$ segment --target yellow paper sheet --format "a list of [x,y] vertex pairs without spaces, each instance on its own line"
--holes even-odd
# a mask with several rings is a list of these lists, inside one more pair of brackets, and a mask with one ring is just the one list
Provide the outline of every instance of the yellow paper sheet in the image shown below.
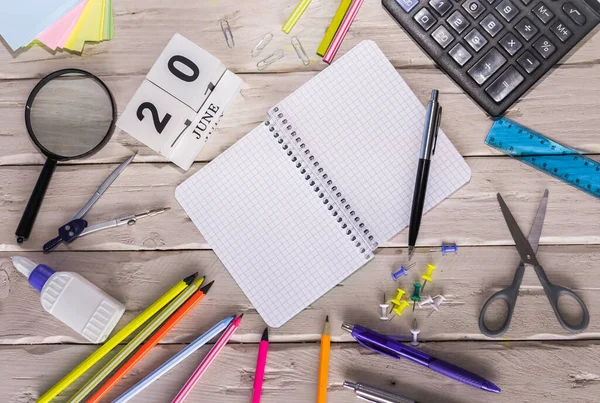
[[102,27],[103,12],[105,0],[90,0],[83,13],[73,32],[65,44],[63,48],[69,50],[76,52],[82,52],[84,45],[86,41],[93,41],[97,42],[103,40]]

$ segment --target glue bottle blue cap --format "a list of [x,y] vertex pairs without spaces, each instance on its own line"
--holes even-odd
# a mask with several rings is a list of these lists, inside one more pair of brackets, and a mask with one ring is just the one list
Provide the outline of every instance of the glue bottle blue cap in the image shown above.
[[11,257],[11,259],[14,266],[17,270],[27,277],[29,282],[34,288],[40,292],[47,281],[55,272],[52,268],[42,264],[37,264],[26,258],[18,256]]

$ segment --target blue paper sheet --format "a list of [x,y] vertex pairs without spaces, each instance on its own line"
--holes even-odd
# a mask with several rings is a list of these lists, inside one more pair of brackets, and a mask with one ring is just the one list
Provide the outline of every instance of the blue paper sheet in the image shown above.
[[15,50],[30,43],[38,34],[51,25],[76,5],[83,0],[5,0],[1,6],[0,17],[0,34],[12,49]]

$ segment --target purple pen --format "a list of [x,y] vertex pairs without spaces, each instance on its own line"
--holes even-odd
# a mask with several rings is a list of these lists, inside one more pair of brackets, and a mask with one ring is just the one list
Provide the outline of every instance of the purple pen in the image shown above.
[[425,366],[434,371],[453,379],[478,389],[496,393],[500,393],[500,388],[483,378],[471,372],[442,360],[433,357],[425,353],[405,345],[400,342],[359,325],[354,325],[343,323],[341,328],[351,333],[353,338],[362,346],[376,352],[395,359],[405,358],[415,363]]

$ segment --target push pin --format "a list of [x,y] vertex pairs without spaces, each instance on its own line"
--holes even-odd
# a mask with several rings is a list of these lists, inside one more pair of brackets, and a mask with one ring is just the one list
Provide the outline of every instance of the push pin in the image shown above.
[[395,305],[400,305],[401,301],[402,303],[402,297],[407,293],[402,289],[398,288],[397,290],[397,294],[395,298],[391,300],[391,303]]
[[413,300],[413,313],[414,311],[416,302],[421,300],[420,295],[421,288],[421,284],[419,283],[415,283],[413,293],[410,299]]
[[429,264],[426,272],[427,273],[422,276],[422,279],[424,279],[424,282],[421,291],[424,289],[428,281],[430,282],[432,281],[432,277],[431,277],[434,270],[436,270],[436,266]]
[[454,252],[456,254],[458,250],[458,246],[455,244],[442,244],[441,249],[442,254],[443,256],[448,253],[450,252]]
[[426,305],[431,304],[435,301],[433,299],[429,294],[426,299],[419,302],[417,304],[421,310]]
[[395,281],[400,277],[408,274],[408,269],[409,269],[417,263],[412,263],[406,269],[402,264],[401,267],[397,272],[393,273],[392,274],[392,279]]
[[442,295],[438,295],[434,297],[434,301],[431,305],[433,309],[429,315],[428,316],[432,314],[435,311],[439,311],[441,304],[448,300]]
[[392,311],[398,316],[402,316],[403,311],[410,305],[407,300],[402,300],[397,306],[396,304]]
[[380,320],[388,321],[389,320],[388,313],[388,309],[390,305],[387,302],[385,298],[385,293],[384,296],[384,300],[382,304],[379,304],[379,306],[381,310]]
[[410,328],[410,331],[412,335],[412,340],[411,345],[416,347],[417,346],[419,345],[418,339],[417,339],[419,332],[420,334],[420,330],[418,327],[417,320],[415,317],[413,320],[412,328]]

